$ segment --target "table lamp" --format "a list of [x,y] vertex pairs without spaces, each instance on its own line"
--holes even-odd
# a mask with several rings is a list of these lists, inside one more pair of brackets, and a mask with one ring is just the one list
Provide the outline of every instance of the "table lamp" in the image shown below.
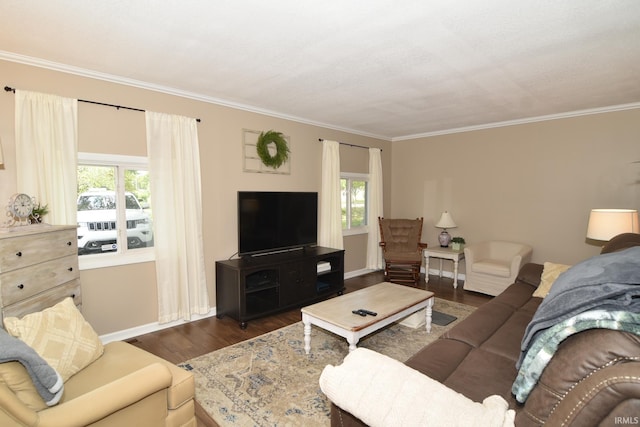
[[592,209],[589,218],[587,233],[587,238],[593,240],[608,241],[617,235],[630,232],[639,233],[638,214],[637,210],[627,209]]
[[457,227],[451,215],[446,211],[442,213],[442,214],[439,220],[435,225],[435,227],[443,229],[438,238],[441,247],[448,247],[451,240],[451,236],[449,234],[445,229]]

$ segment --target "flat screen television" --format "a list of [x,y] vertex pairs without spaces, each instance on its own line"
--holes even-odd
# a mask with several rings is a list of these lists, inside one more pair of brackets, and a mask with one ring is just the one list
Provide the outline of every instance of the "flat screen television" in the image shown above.
[[272,192],[238,191],[238,256],[243,256],[280,251],[308,246],[317,245],[318,192]]

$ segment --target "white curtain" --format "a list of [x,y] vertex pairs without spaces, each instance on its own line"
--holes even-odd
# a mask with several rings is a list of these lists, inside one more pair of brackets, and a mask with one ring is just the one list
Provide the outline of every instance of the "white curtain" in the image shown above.
[[378,217],[382,217],[383,213],[383,180],[382,171],[381,150],[376,148],[369,148],[369,206],[367,222],[369,228],[367,246],[367,255],[366,268],[376,270],[382,269],[384,265],[381,247],[379,246],[380,238],[380,232],[378,222]]
[[51,224],[73,225],[77,223],[77,100],[47,94],[15,90],[15,115],[17,190],[36,198],[36,202],[42,205],[48,205],[49,213],[45,216],[44,221]]
[[334,141],[323,140],[321,195],[320,200],[320,226],[319,245],[337,249],[343,249],[343,244],[341,214],[340,160],[339,149],[339,143]]
[[206,314],[210,308],[205,276],[203,245],[199,146],[196,119],[151,112],[146,112],[147,148],[149,160],[154,232],[154,245],[156,256],[156,268],[158,292],[158,319],[161,324],[180,319],[191,320],[192,314]]

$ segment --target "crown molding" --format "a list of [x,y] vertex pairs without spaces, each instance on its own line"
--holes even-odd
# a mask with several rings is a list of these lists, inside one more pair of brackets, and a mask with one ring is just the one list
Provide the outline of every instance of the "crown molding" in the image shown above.
[[391,138],[391,142],[411,140],[436,136],[496,128],[552,120],[562,119],[581,116],[599,114],[640,108],[640,102],[633,103],[604,107],[574,111],[562,113],[526,118],[485,124],[424,133]]
[[203,95],[166,86],[158,85],[146,82],[86,69],[37,58],[0,50],[0,60],[18,63],[65,73],[148,90],[235,109],[300,123],[381,140],[392,141],[390,137],[338,126],[278,112],[249,105]]
[[393,137],[379,135],[307,119],[270,110],[186,91],[173,88],[86,69],[37,58],[0,50],[0,60],[4,60],[90,78],[129,86],[181,97],[235,109],[309,125],[391,142],[404,141],[443,135],[489,129],[545,121],[612,112],[640,108],[640,102],[567,112],[555,114],[464,127]]

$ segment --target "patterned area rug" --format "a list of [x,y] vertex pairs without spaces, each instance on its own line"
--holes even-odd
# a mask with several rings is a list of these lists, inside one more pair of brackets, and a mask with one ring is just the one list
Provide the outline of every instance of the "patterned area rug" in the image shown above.
[[[330,422],[330,404],[318,386],[320,375],[325,365],[339,365],[348,352],[348,345],[345,339],[313,326],[311,337],[311,353],[306,356],[304,349],[302,321],[292,325],[184,362],[180,366],[194,372],[196,381],[196,400],[220,426],[328,426]],[[361,340],[357,346],[371,349],[401,361],[405,360],[470,314],[476,308],[436,298],[434,309],[458,318],[446,326],[433,325],[430,335],[422,326],[416,329],[395,323]]]

